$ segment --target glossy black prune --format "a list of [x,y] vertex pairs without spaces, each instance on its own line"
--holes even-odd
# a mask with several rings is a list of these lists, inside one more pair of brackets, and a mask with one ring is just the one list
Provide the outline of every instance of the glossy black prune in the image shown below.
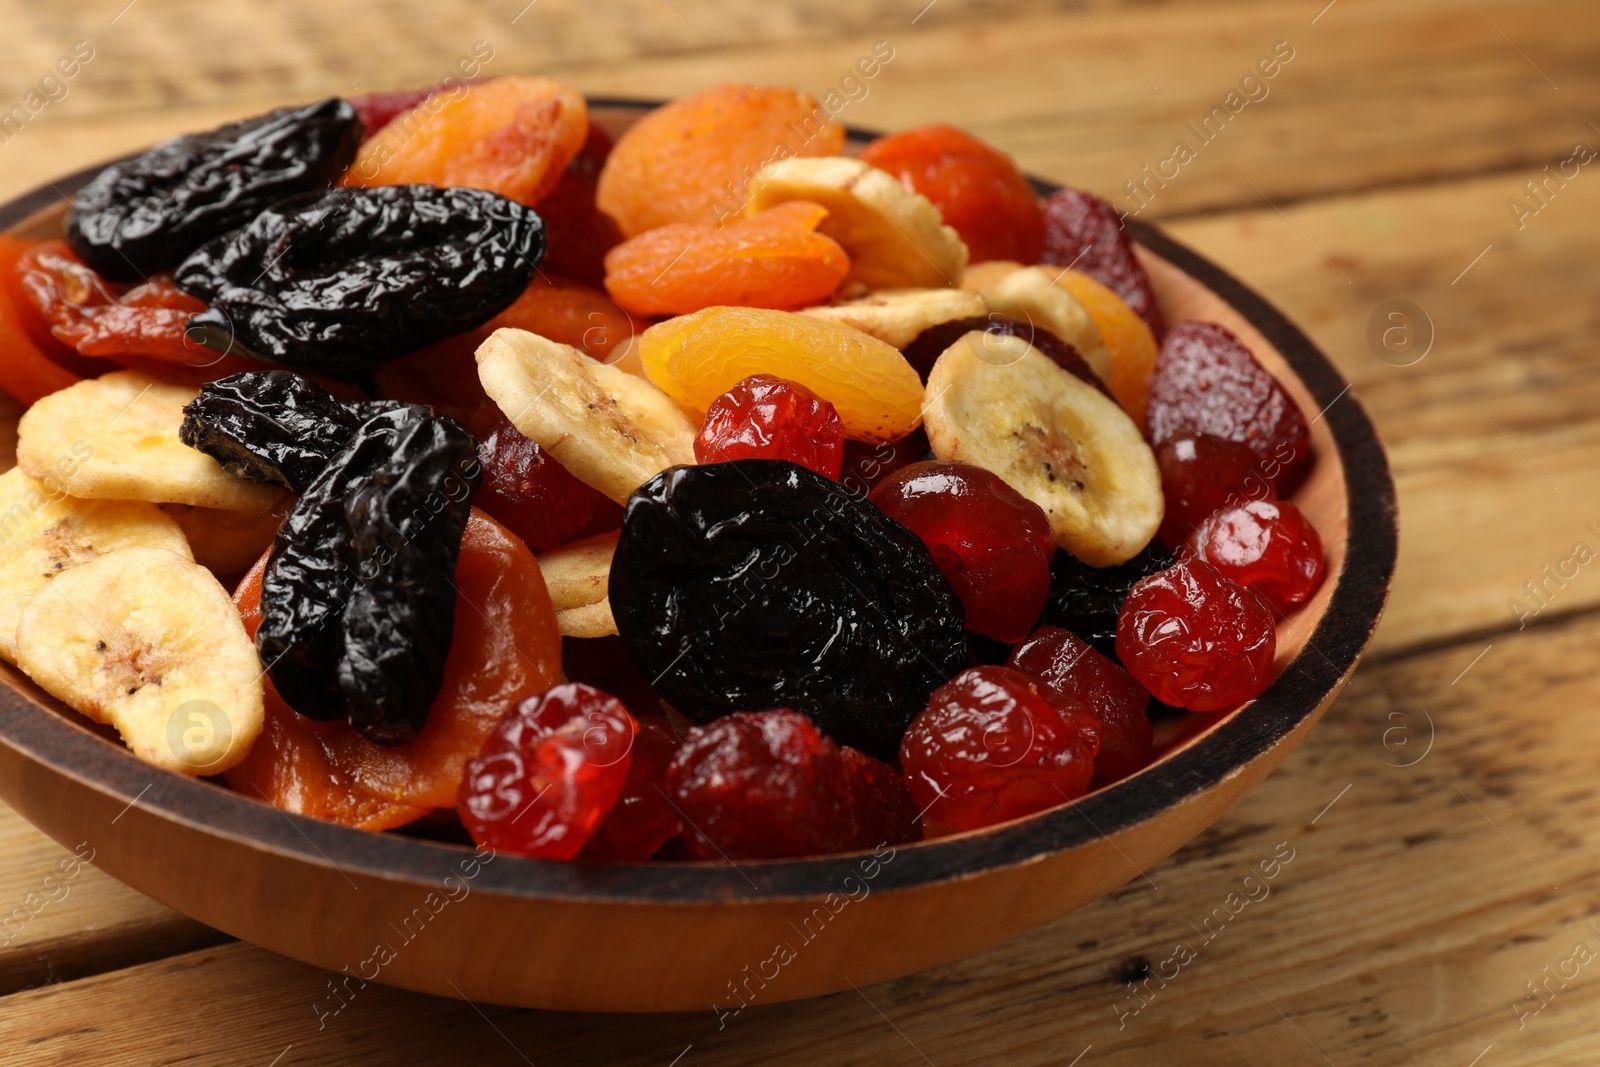
[[512,303],[526,289],[545,250],[544,223],[532,209],[484,190],[413,185],[341,189],[294,198],[262,211],[250,224],[199,248],[176,269],[176,287],[211,305],[188,321],[190,337],[215,350],[307,370],[346,374],[365,370],[479,326]]
[[65,222],[66,239],[80,258],[106,278],[116,281],[138,281],[157,271],[174,267],[202,244],[246,224],[262,210],[286,198],[327,187],[353,162],[364,131],[353,105],[339,98],[328,98],[308,106],[283,108],[206,132],[185,135],[163,142],[134,158],[107,167],[77,193]]
[[881,758],[892,758],[908,722],[926,706],[930,692],[968,664],[961,605],[921,540],[868,501],[818,473],[783,460],[744,459],[729,462],[666,469],[637,490],[628,503],[610,574],[609,597],[620,635],[636,665],[675,709],[702,724],[728,713],[786,707],[807,715],[834,739]]
[[1093,386],[1108,397],[1115,398],[1075,347],[1043,328],[1032,323],[1001,316],[974,317],[937,324],[924,330],[903,350],[903,354],[925,382],[939,356],[968,333],[975,331],[1022,338],[1068,372]]
[[[305,490],[279,529],[263,578],[257,651],[278,693],[296,712],[319,721],[349,719],[371,739],[389,745],[412,738],[437,694],[453,616],[453,598],[443,607],[440,627],[437,590],[451,586],[472,489],[479,475],[473,439],[457,422],[410,405],[368,418]],[[365,665],[378,659],[390,666],[395,655],[417,661],[404,672],[404,693],[389,683],[370,684]],[[353,652],[363,663],[346,677],[344,662]],[[374,638],[393,644],[375,656]],[[417,582],[416,592],[399,587]]]
[[232,474],[285,487],[302,494],[339,451],[349,442],[368,412],[358,412],[321,387],[288,370],[238,373],[203,385],[196,399],[185,406],[178,436],[187,445],[210,456]]
[[1115,641],[1118,618],[1131,587],[1142,578],[1171,566],[1175,561],[1158,540],[1152,540],[1139,554],[1126,562],[1112,567],[1099,568],[1088,565],[1065,551],[1058,551],[1051,567],[1051,588],[1038,625],[1054,625],[1068,630],[1116,662]]

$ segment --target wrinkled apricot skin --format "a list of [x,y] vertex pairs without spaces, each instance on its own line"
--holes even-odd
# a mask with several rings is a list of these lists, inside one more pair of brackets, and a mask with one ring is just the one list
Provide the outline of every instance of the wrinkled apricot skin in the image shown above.
[[642,333],[636,346],[648,379],[684,407],[703,414],[720,395],[750,376],[768,373],[802,385],[836,408],[848,438],[866,441],[896,441],[920,425],[923,389],[919,376],[898,350],[852,327],[783,311],[719,306],[659,323]]
[[586,101],[576,90],[549,79],[519,76],[498,78],[462,89],[458,94],[436,94],[393,120],[364,144],[340,184],[348,186],[373,186],[418,183],[446,187],[468,187],[488,190],[532,206],[555,189],[566,167],[583,146],[589,127]]
[[31,320],[42,327],[42,323],[14,284],[17,262],[30,246],[29,242],[7,235],[0,235],[0,388],[20,402],[30,405],[44,396],[74,384],[82,379],[45,353],[55,354],[65,349],[43,329],[38,330],[44,336],[36,338],[28,329]]
[[862,160],[897,177],[902,183],[931,200],[969,248],[970,261],[1015,260],[1028,264],[1037,262],[1044,239],[1044,217],[1037,193],[1010,157],[965,131],[943,124],[932,124],[877,138],[859,153]]
[[1112,358],[1112,366],[1105,383],[1115,398],[1138,426],[1144,426],[1149,389],[1159,351],[1159,347],[1149,326],[1108,286],[1080,271],[1066,270],[1057,279],[1057,283],[1082,304],[1096,324]]
[[[516,537],[475,508],[468,523],[456,571],[457,600],[454,628],[441,691],[417,740],[392,748],[372,744],[344,723],[296,724],[263,737],[277,737],[286,749],[278,753],[260,743],[251,750],[235,788],[275,803],[302,803],[309,815],[322,803],[343,811],[353,803],[340,798],[341,791],[355,791],[377,804],[419,809],[454,807],[466,762],[476,755],[508,706],[545,691],[560,678],[560,637],[551,602],[534,556]],[[309,774],[291,791],[267,793],[277,782],[269,766],[274,761],[290,762]],[[235,598],[248,622],[250,607],[259,604],[261,563],[240,586]]]
[[765,164],[793,156],[820,157],[839,155],[844,143],[844,128],[831,122],[815,98],[792,89],[723,84],[674,101],[652,111],[621,136],[601,172],[597,192],[598,207],[614,220],[626,238],[675,222],[714,227],[743,212],[751,179]]
[[813,231],[828,213],[818,205],[795,201],[715,229],[678,223],[647,231],[617,246],[606,257],[606,288],[619,305],[636,314],[658,316],[686,314],[716,305],[795,309],[821,301],[831,294],[849,271],[849,258],[835,240]]

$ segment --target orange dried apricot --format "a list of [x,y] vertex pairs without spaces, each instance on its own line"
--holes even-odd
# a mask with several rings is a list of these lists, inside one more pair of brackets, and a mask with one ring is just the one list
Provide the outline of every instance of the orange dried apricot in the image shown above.
[[1112,289],[1085,273],[1068,269],[1057,278],[1057,283],[1081,303],[1094,321],[1111,356],[1111,369],[1104,382],[1137,426],[1143,426],[1150,383],[1159,353],[1159,347],[1149,326]]
[[619,245],[606,256],[606,289],[626,310],[643,315],[666,316],[690,313],[717,304],[781,309],[802,307],[826,298],[849,272],[849,258],[837,242],[814,231],[828,211],[816,204],[796,200],[717,229],[676,223],[650,230]]
[[743,212],[752,177],[766,164],[795,156],[834,156],[843,149],[844,128],[830,121],[814,97],[791,89],[725,83],[669,103],[647,114],[619,138],[600,175],[596,202],[628,238],[674,222],[714,226]]
[[437,93],[393,120],[364,144],[340,183],[347,186],[373,186],[415,183],[449,187],[462,186],[489,190],[525,204],[535,204],[554,190],[565,169],[584,144],[589,128],[586,100],[576,90],[544,77],[502,77],[472,86],[458,97]]
[[850,326],[783,311],[719,306],[669,320],[646,329],[636,346],[648,378],[681,405],[702,413],[722,394],[751,375],[772,374],[804,386],[835,407],[850,439],[893,442],[911,432],[920,423],[923,388],[918,374],[895,348]]

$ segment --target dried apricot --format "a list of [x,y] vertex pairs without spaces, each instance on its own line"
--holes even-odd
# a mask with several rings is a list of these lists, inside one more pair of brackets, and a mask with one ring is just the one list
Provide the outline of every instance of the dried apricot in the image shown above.
[[0,235],[0,389],[25,404],[31,404],[46,395],[68,387],[82,379],[53,358],[71,352],[54,339],[27,300],[15,287],[15,265],[30,246],[28,242],[8,235]]
[[681,405],[701,413],[737,383],[755,374],[771,374],[803,385],[835,407],[843,423],[846,436],[857,440],[893,441],[908,435],[920,422],[923,390],[918,374],[896,349],[852,327],[789,312],[754,308],[714,307],[654,325],[641,334],[637,348],[648,378]]
[[967,132],[945,124],[931,124],[878,138],[865,147],[858,158],[893,175],[910,188],[928,198],[938,207],[946,224],[954,228],[968,247],[971,262],[1001,259],[1033,263],[1038,260],[1044,237],[1044,215],[1037,193],[1010,157]]
[[1150,383],[1160,349],[1148,324],[1108,286],[1085,273],[1070,269],[1060,273],[1055,282],[1069,293],[1089,312],[1111,357],[1109,372],[1105,377],[1105,384],[1137,425],[1143,427]]
[[828,212],[817,204],[795,201],[748,218],[736,220],[721,229],[677,223],[647,231],[617,246],[606,257],[606,288],[621,306],[640,315],[668,316],[689,313],[717,305],[790,309],[805,306],[828,296],[849,271],[849,258],[837,242],[814,231]]
[[463,94],[440,102],[440,93],[395,118],[365,144],[340,182],[346,186],[376,186],[414,183],[446,187],[464,186],[492,191],[525,204],[535,204],[555,188],[565,168],[582,147],[588,132],[587,103],[578,91],[547,78],[502,77],[469,87]]
[[713,226],[743,211],[753,177],[765,164],[794,156],[835,156],[843,149],[844,128],[830,121],[814,97],[792,89],[723,84],[674,101],[652,111],[621,136],[600,175],[596,202],[628,238],[674,222]]

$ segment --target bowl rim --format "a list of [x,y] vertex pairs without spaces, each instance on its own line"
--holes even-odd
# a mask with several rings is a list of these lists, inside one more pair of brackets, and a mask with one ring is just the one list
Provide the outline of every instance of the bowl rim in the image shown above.
[[[1205,793],[1281,743],[1320,711],[1354,669],[1380,617],[1393,576],[1398,546],[1397,497],[1386,454],[1366,411],[1327,356],[1274,306],[1225,271],[1145,222],[1124,218],[1133,240],[1179,268],[1225,301],[1273,344],[1321,408],[1344,468],[1348,516],[1346,556],[1325,612],[1302,649],[1261,696],[1164,760],[1077,801],[980,831],[896,847],[872,877],[874,891],[903,891],[972,878],[1030,862],[1128,829]],[[434,885],[472,851],[466,846],[361,830],[288,813],[220,786],[153,768],[123,748],[8,685],[0,686],[0,743],[24,759],[103,794],[109,801],[209,834],[335,872]],[[694,905],[817,899],[837,890],[874,854],[859,852],[798,859],[747,861],[732,865],[702,863],[595,865],[507,856],[483,867],[473,889],[500,896],[565,902]],[[68,198],[114,160],[59,178],[0,205],[0,232]],[[593,108],[647,110],[662,101],[590,96]],[[877,132],[847,127],[852,144],[879,136]],[[1042,196],[1062,188],[1059,184],[1029,177]]]

